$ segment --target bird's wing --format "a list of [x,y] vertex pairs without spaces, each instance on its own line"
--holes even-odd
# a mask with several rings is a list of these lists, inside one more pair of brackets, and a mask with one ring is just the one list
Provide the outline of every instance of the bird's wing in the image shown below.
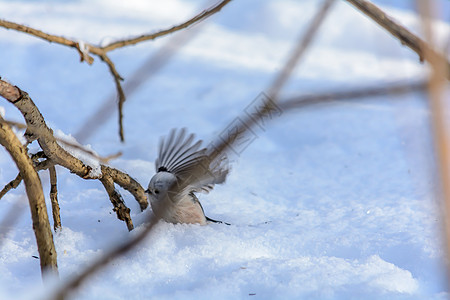
[[159,151],[159,155],[155,162],[156,172],[163,171],[167,171],[174,174],[178,171],[185,169],[195,162],[199,157],[205,153],[206,149],[199,149],[201,145],[202,141],[200,140],[193,144],[194,134],[190,134],[186,139],[186,129],[184,128],[178,131],[172,128],[169,136],[160,140]]
[[219,184],[224,182],[229,171],[228,163],[225,154],[211,161],[210,155],[211,149],[201,148],[202,140],[193,143],[195,136],[192,134],[186,135],[186,128],[179,130],[172,129],[168,137],[161,140],[159,151],[159,156],[155,162],[156,172],[165,171],[173,173],[177,178],[176,186],[171,187],[173,194],[182,197],[187,194],[193,192],[208,192],[213,189],[214,184]]

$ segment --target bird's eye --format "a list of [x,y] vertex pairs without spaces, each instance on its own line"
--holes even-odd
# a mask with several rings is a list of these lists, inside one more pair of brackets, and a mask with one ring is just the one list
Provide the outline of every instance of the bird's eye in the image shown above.
[[154,192],[155,194],[159,194],[159,190],[155,189]]

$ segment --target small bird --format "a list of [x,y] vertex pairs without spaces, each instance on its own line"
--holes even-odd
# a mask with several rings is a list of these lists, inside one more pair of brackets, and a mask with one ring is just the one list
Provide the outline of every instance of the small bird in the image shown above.
[[224,183],[229,171],[227,159],[225,154],[219,156],[213,159],[211,155],[213,149],[201,148],[202,140],[199,140],[193,143],[195,136],[192,134],[186,135],[186,128],[179,130],[172,129],[168,137],[161,139],[159,147],[159,152],[158,157],[155,162],[156,173],[150,181],[146,191],[153,211],[155,215],[170,223],[196,223],[204,225],[208,222],[222,222],[211,219],[205,216],[203,208],[194,193],[199,192],[203,192],[207,193],[213,189],[214,185]]

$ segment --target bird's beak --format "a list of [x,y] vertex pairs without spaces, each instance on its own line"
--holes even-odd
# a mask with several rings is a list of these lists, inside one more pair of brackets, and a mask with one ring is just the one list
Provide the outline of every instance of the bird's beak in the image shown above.
[[146,189],[145,192],[146,194],[150,194],[150,190],[148,189]]

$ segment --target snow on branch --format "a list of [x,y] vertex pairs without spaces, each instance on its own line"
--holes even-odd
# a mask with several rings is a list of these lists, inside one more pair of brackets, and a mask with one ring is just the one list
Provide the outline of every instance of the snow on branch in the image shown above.
[[[11,103],[15,105],[25,118],[27,127],[25,135],[29,143],[36,139],[48,161],[55,165],[61,165],[77,175],[85,179],[99,179],[103,183],[107,191],[119,219],[124,220],[132,219],[129,215],[129,210],[124,203],[117,202],[117,195],[111,192],[110,187],[117,184],[132,194],[140,206],[141,210],[147,209],[148,203],[144,190],[141,185],[127,174],[113,168],[100,164],[100,170],[96,171],[90,166],[66,150],[59,144],[57,139],[54,135],[53,130],[48,127],[42,115],[32,100],[27,93],[12,85],[5,81],[0,80],[0,95]],[[127,226],[129,230],[133,229],[132,223],[127,221]],[[18,177],[9,186],[17,185]],[[0,121],[0,125],[5,123]],[[106,181],[109,185],[105,185]]]

